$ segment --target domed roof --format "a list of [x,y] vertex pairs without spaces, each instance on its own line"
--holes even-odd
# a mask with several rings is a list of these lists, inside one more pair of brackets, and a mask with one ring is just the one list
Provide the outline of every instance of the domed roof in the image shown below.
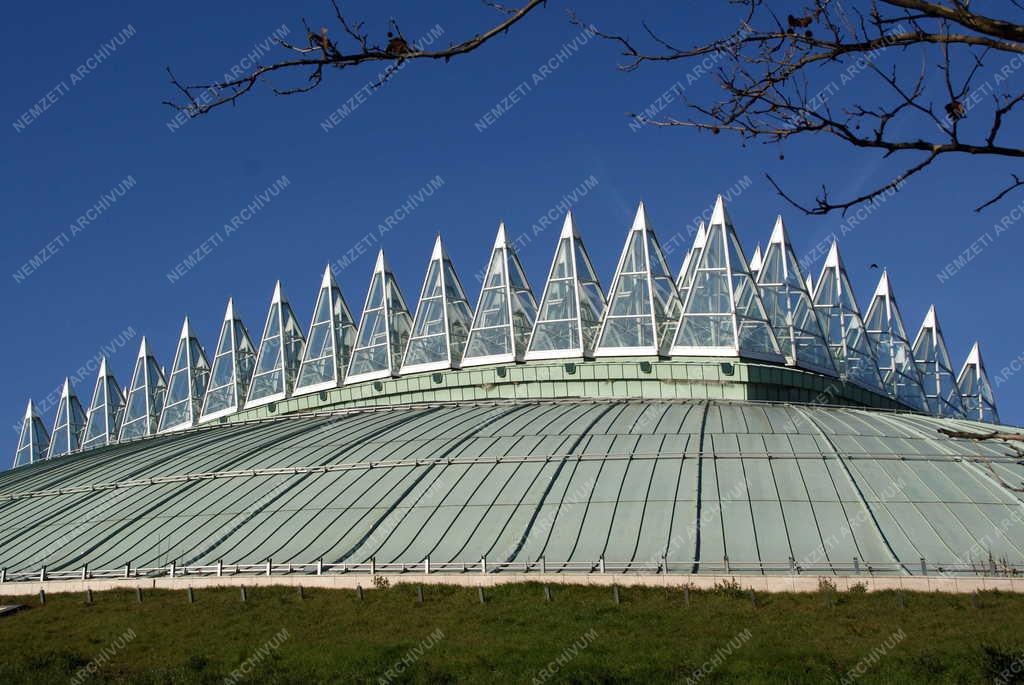
[[[478,567],[483,557],[492,572],[538,568],[571,571],[607,570],[693,572],[829,572],[920,573],[922,557],[929,568],[964,573],[995,560],[1024,564],[1021,498],[1003,484],[1024,480],[1024,470],[1005,446],[947,438],[937,428],[979,429],[982,424],[877,409],[725,398],[724,388],[740,385],[752,392],[760,364],[740,364],[732,373],[744,382],[709,379],[672,382],[673,375],[701,375],[723,365],[646,362],[611,360],[573,366],[574,381],[555,380],[572,364],[543,364],[551,379],[522,381],[530,366],[465,369],[489,397],[442,400],[407,386],[408,399],[374,406],[349,394],[347,403],[312,395],[302,400],[322,407],[265,406],[227,423],[107,447],[0,473],[0,564],[9,574],[104,569],[186,566],[284,564],[374,564],[377,573],[421,566],[428,557],[433,570]],[[700,389],[721,391],[721,399],[668,397]],[[437,385],[437,378],[425,373],[416,385]],[[592,396],[565,397],[591,384]],[[544,388],[560,390],[561,398],[543,399]],[[657,386],[666,397],[641,396]],[[619,383],[629,390],[610,397]]]

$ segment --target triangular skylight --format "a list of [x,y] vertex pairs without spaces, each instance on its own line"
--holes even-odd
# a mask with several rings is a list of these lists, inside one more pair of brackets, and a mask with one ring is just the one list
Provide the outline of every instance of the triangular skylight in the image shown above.
[[46,458],[49,448],[49,436],[44,425],[31,400],[29,400],[25,416],[21,428],[18,445],[15,456],[13,466],[15,468],[33,463]]
[[124,408],[124,397],[122,389],[108,368],[105,356],[101,363],[88,412],[87,425],[83,440],[83,449],[108,445],[116,441]]
[[833,242],[814,291],[813,302],[820,315],[821,322],[838,370],[843,378],[873,391],[887,394],[880,373],[872,344],[866,333],[856,300],[838,250],[837,244]]
[[255,364],[256,355],[254,347],[243,321],[234,314],[233,299],[229,299],[218,341],[207,391],[204,398],[200,421],[207,421],[222,417],[239,411],[243,406]]
[[933,305],[929,309],[913,343],[913,354],[922,374],[924,388],[930,412],[935,416],[944,417],[964,417],[964,407],[949,355]]
[[401,374],[455,368],[459,368],[468,338],[473,314],[462,285],[451,260],[444,248],[440,236],[437,236],[422,287],[414,321],[402,364]]
[[833,358],[824,334],[818,314],[815,310],[783,222],[779,215],[760,265],[757,281],[758,289],[781,350],[787,359],[787,363],[829,375],[837,375]]
[[[763,257],[760,244],[756,245],[749,264],[749,269],[752,277],[756,280],[763,263]],[[781,220],[780,216],[779,220]]]
[[341,385],[356,338],[356,327],[351,313],[329,265],[324,272],[315,307],[302,362],[299,369],[294,394],[298,395],[330,389]]
[[993,391],[980,352],[979,344],[975,342],[971,349],[958,377],[957,384],[963,400],[964,412],[968,419],[996,424],[1000,422]]
[[84,431],[87,418],[81,404],[71,387],[70,380],[65,379],[51,435],[47,458],[51,458],[77,451],[81,446],[81,439]]
[[683,309],[671,354],[703,356],[721,355],[750,357],[780,362],[784,360],[732,224],[724,205],[724,199],[719,195],[715,204],[706,238]]
[[302,357],[305,340],[301,327],[278,281],[268,310],[256,364],[246,400],[246,409],[285,399],[291,395]]
[[348,384],[397,375],[412,326],[412,319],[405,299],[401,292],[396,279],[381,250],[378,254],[361,317],[355,346],[344,383]]
[[539,359],[593,356],[605,303],[605,296],[569,211],[566,216],[544,290],[525,359]]
[[149,351],[146,338],[143,337],[132,377],[131,385],[127,395],[125,410],[119,434],[119,441],[148,436],[156,433],[166,393],[166,382],[161,368]]
[[648,221],[644,205],[641,201],[624,245],[608,297],[595,356],[640,355],[665,355],[672,344],[681,307],[677,289],[656,236]]
[[499,227],[475,312],[471,330],[462,365],[467,366],[507,362],[523,361],[537,311],[536,301],[514,248],[507,238],[503,222]]
[[893,398],[907,406],[920,411],[929,411],[919,368],[915,361],[912,349],[887,273],[884,269],[865,317],[865,324],[868,335],[872,342],[886,389]]
[[187,317],[184,321],[168,382],[168,390],[159,424],[159,432],[187,429],[197,424],[210,375],[210,367],[204,350],[194,334]]
[[680,303],[685,302],[690,287],[691,287],[697,266],[700,260],[700,256],[706,243],[706,230],[704,222],[700,222],[693,244],[685,257],[676,282]]

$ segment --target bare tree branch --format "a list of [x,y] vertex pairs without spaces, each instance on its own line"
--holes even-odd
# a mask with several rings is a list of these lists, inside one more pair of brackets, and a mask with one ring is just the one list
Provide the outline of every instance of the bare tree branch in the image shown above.
[[[1013,450],[1018,457],[1024,457],[1024,449],[1013,443],[1024,443],[1024,434],[1002,432],[994,430],[982,433],[939,428],[938,432],[949,437],[971,440],[982,442],[989,441],[1000,441],[1005,446]],[[975,456],[983,461],[991,475],[1005,488],[1018,493],[1024,493],[1024,487],[1014,486],[1008,483],[997,473],[991,460],[987,455],[979,454]]]
[[[630,72],[648,63],[691,62],[715,58],[715,75],[725,94],[715,102],[685,101],[690,115],[645,119],[643,123],[668,127],[681,126],[712,133],[730,132],[746,140],[778,145],[798,136],[823,135],[855,148],[878,151],[884,159],[899,156],[913,157],[893,179],[855,197],[833,200],[825,186],[812,203],[798,201],[770,176],[769,180],[783,199],[807,214],[843,213],[861,203],[900,189],[907,179],[949,155],[1023,158],[1024,148],[996,142],[1007,118],[1024,99],[1024,90],[992,95],[990,109],[978,105],[978,92],[992,85],[976,83],[991,56],[1024,54],[1024,25],[973,12],[966,0],[951,0],[952,5],[925,0],[813,0],[799,16],[775,14],[772,0],[734,0],[745,9],[734,32],[690,49],[680,49],[645,23],[640,23],[652,50],[645,50],[627,36],[596,30],[598,36],[618,46],[624,59],[618,68]],[[840,99],[835,74],[847,75],[870,74],[882,88]],[[980,140],[970,140],[961,132],[962,121],[987,116],[992,116]],[[900,71],[911,48],[921,53],[920,71],[909,80]],[[1022,184],[1016,182],[976,207],[977,212],[997,202]],[[943,74],[941,82],[929,78],[929,62]],[[920,116],[935,126],[931,136],[920,124]],[[967,67],[957,69],[954,58],[966,59]]]
[[424,50],[407,40],[395,20],[389,20],[388,42],[383,46],[370,40],[362,22],[352,22],[346,18],[335,0],[331,0],[335,17],[345,37],[356,49],[349,53],[339,42],[329,38],[326,26],[316,34],[303,19],[307,45],[294,45],[282,41],[280,46],[299,56],[263,65],[257,64],[247,73],[237,78],[226,78],[217,82],[186,85],[167,67],[171,82],[181,96],[179,100],[168,100],[163,103],[196,118],[226,104],[233,104],[267,76],[279,73],[289,75],[297,71],[305,73],[305,84],[282,88],[271,88],[276,95],[290,95],[308,92],[322,85],[325,67],[341,69],[372,62],[389,63],[377,85],[385,82],[403,64],[412,60],[445,60],[472,52],[500,34],[504,34],[535,9],[546,5],[547,0],[530,0],[518,8],[511,8],[486,0],[485,4],[506,15],[505,19],[485,32],[441,50]]

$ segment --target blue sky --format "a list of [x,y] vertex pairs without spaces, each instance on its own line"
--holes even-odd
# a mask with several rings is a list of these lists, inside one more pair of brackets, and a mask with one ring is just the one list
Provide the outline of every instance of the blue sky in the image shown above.
[[[961,158],[935,167],[853,225],[841,216],[806,217],[784,204],[763,177],[769,171],[796,195],[808,200],[824,180],[841,196],[892,177],[898,167],[820,138],[779,146],[742,146],[737,138],[631,124],[625,112],[642,110],[678,84],[693,98],[717,93],[715,82],[682,63],[648,66],[629,74],[617,71],[615,47],[580,35],[557,0],[506,37],[449,64],[410,63],[382,89],[364,89],[380,70],[378,65],[329,73],[325,85],[310,95],[282,98],[261,89],[231,108],[175,127],[165,64],[186,81],[206,81],[227,71],[283,26],[298,41],[303,16],[336,32],[327,0],[288,3],[177,3],[171,11],[138,3],[17,4],[0,31],[8,47],[0,163],[0,196],[4,236],[2,292],[9,334],[2,337],[0,413],[13,427],[30,396],[41,404],[49,426],[59,384],[107,348],[119,382],[127,383],[141,334],[148,336],[161,364],[169,364],[183,316],[188,314],[208,350],[214,346],[226,299],[230,297],[256,337],[278,277],[301,320],[307,324],[324,264],[343,260],[338,280],[352,309],[361,309],[376,247],[384,247],[408,299],[415,301],[434,235],[440,230],[472,298],[500,219],[512,235],[529,234],[519,252],[539,296],[561,221],[538,223],[574,193],[573,212],[605,287],[609,285],[626,229],[641,198],[663,243],[689,244],[687,229],[719,192],[734,191],[729,209],[748,253],[768,238],[776,213],[783,213],[798,253],[815,255],[815,246],[835,231],[863,309],[879,276],[870,263],[888,266],[911,336],[931,303],[936,303],[955,367],[978,338],[992,377],[1008,371],[995,390],[1004,419],[1020,424],[1024,410],[1022,322],[1005,308],[1018,295],[1021,232],[1011,219],[997,236],[992,228],[1024,199],[1024,193],[978,216],[970,209],[1014,169],[1004,162]],[[423,2],[346,2],[346,10],[380,36],[392,14],[410,39],[434,34],[437,44],[461,40],[496,21],[495,12],[470,1],[430,12]],[[689,9],[639,3],[589,2],[583,18],[639,36],[638,17],[647,18],[684,46],[728,27],[693,3]],[[879,91],[868,75],[844,85],[843,98]],[[944,281],[937,275],[963,251],[974,249],[974,257]],[[118,35],[121,42],[99,63],[87,60]],[[76,390],[86,404],[96,374],[89,372]],[[44,249],[52,254],[27,273],[24,266]],[[253,200],[277,182],[279,191],[265,202]],[[684,247],[669,253],[672,269],[679,269]],[[205,254],[191,269],[179,266],[198,250]],[[116,198],[101,211],[90,211],[113,191]],[[676,100],[662,114],[683,114]],[[485,119],[504,100],[510,109]],[[50,94],[46,110],[30,110]],[[993,74],[1002,63],[996,58],[985,69]],[[11,452],[17,435],[8,427]]]

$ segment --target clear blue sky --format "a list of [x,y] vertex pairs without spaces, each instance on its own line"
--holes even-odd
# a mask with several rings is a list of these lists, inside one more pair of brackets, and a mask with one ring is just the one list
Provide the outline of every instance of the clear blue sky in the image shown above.
[[[827,179],[837,194],[856,192],[895,173],[896,167],[820,138],[788,146],[782,161],[777,146],[741,147],[738,139],[677,129],[631,128],[625,111],[641,111],[678,82],[694,97],[717,92],[712,77],[688,81],[691,65],[654,65],[627,75],[616,70],[616,49],[595,39],[582,44],[557,0],[505,38],[451,64],[413,63],[368,97],[357,94],[379,71],[378,65],[331,73],[320,91],[287,99],[262,90],[223,110],[170,131],[173,114],[161,101],[175,95],[162,68],[170,64],[184,81],[213,80],[284,24],[298,41],[303,15],[315,26],[333,25],[328,1],[201,3],[185,0],[169,8],[137,3],[16,3],[0,31],[7,49],[1,122],[0,195],[4,236],[2,294],[5,307],[0,404],[13,453],[16,425],[28,396],[43,404],[48,427],[55,407],[45,399],[127,328],[148,336],[161,364],[169,365],[183,315],[188,314],[208,351],[213,347],[228,295],[256,338],[278,277],[305,327],[324,265],[341,258],[434,178],[442,184],[379,238],[411,303],[415,301],[435,232],[441,231],[474,303],[481,271],[500,219],[513,235],[532,234],[520,252],[538,296],[553,251],[556,229],[532,236],[534,224],[566,195],[592,179],[573,211],[606,288],[638,201],[643,199],[663,244],[685,229],[719,192],[747,185],[729,207],[748,253],[768,237],[776,214],[782,211],[799,253],[805,253],[845,222],[842,217],[809,218],[786,206],[763,178],[768,170],[804,199]],[[927,172],[842,237],[840,245],[863,309],[879,276],[868,264],[887,265],[912,336],[930,303],[936,303],[956,369],[977,337],[993,377],[1024,354],[1021,320],[1007,307],[1019,301],[1021,230],[1014,224],[996,238],[992,228],[1024,195],[977,216],[969,208],[1011,170],[1010,165],[961,158]],[[438,42],[458,41],[496,21],[494,12],[470,1],[432,12],[421,1],[346,2],[378,36],[394,14],[409,38],[425,35],[438,23],[444,31]],[[694,3],[686,10],[641,3],[588,2],[584,18],[639,35],[638,17],[648,18],[684,46],[729,27]],[[340,272],[339,281],[352,309],[360,311],[377,243]],[[996,393],[1004,419],[1019,424],[1024,416],[1023,373],[997,385]],[[223,226],[283,175],[289,184],[225,239]],[[936,274],[987,230],[990,244],[944,284]],[[73,235],[70,226],[129,175],[135,185]],[[110,356],[117,378],[126,385],[138,346],[138,336]],[[210,253],[176,281],[167,275],[212,236]],[[93,68],[85,61],[130,24],[133,34]],[[519,100],[483,131],[476,123],[511,93]],[[14,275],[56,237],[55,253],[24,278]],[[577,50],[536,81],[539,68],[575,38]],[[321,123],[353,96],[363,100],[327,131]],[[844,97],[879,90],[865,75],[847,86]],[[76,390],[87,404],[95,376],[89,372]],[[51,103],[36,116],[29,110],[50,92]],[[668,255],[673,269],[679,269],[683,248]],[[682,114],[675,102],[663,114]]]

